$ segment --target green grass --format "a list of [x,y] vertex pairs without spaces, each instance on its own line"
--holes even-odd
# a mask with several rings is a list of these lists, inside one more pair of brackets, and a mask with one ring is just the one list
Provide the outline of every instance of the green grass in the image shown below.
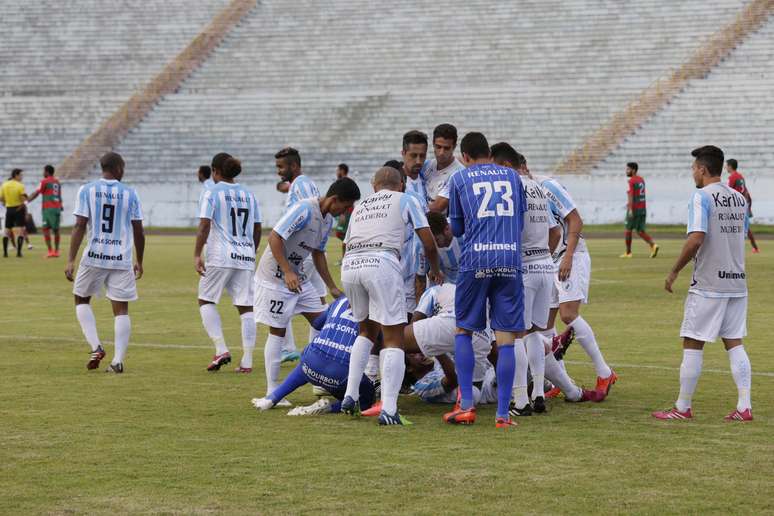
[[[259,414],[250,407],[250,398],[264,393],[261,351],[267,331],[259,329],[256,372],[242,377],[226,371],[210,375],[203,370],[212,353],[198,316],[191,237],[155,236],[148,238],[146,275],[138,284],[141,299],[131,306],[133,333],[124,376],[85,371],[87,348],[74,316],[70,288],[63,275],[64,260],[44,260],[40,237],[33,238],[37,248],[23,259],[0,259],[4,290],[0,336],[0,489],[3,513],[412,513],[639,513],[774,512],[771,473],[774,467],[774,350],[767,339],[774,291],[774,264],[764,243],[762,255],[748,257],[750,295],[748,351],[753,365],[753,400],[756,420],[749,424],[724,423],[721,418],[735,405],[736,393],[721,344],[709,345],[694,402],[694,421],[661,423],[649,417],[650,411],[669,406],[677,396],[680,353],[678,334],[689,270],[678,281],[679,294],[665,294],[662,281],[681,243],[665,240],[658,260],[647,260],[644,244],[637,243],[632,261],[619,260],[621,241],[590,240],[593,263],[591,303],[582,310],[621,379],[603,404],[569,404],[553,399],[545,416],[526,418],[513,431],[495,431],[493,407],[482,407],[478,424],[462,428],[445,426],[439,419],[445,408],[401,397],[400,408],[416,425],[406,428],[379,428],[372,419],[351,420],[343,416],[288,418],[283,409]],[[580,384],[593,385],[594,372],[578,345],[568,352],[569,372]],[[227,340],[238,356],[239,328],[235,310],[221,305]],[[106,300],[94,302],[102,339],[112,340],[112,320]],[[290,397],[295,404],[315,401],[308,387]],[[329,259],[333,262],[339,257],[339,241],[331,240]],[[299,343],[308,330],[299,318],[296,333]]]

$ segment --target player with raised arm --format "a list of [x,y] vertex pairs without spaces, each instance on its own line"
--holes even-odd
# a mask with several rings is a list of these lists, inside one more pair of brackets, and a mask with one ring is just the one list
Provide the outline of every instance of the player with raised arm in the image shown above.
[[751,365],[742,340],[746,335],[747,306],[748,302],[745,267],[745,238],[748,205],[744,196],[721,181],[724,158],[722,150],[714,146],[705,146],[693,150],[692,176],[697,190],[692,195],[688,207],[687,239],[679,256],[665,281],[665,289],[672,294],[674,284],[680,272],[690,261],[694,262],[693,275],[688,291],[680,334],[683,339],[683,358],[680,369],[680,391],[674,407],[668,410],[653,412],[653,417],[664,420],[674,419],[683,420],[692,418],[692,397],[702,369],[704,343],[721,338],[728,353],[732,375],[738,391],[737,407],[724,418],[728,421],[751,421]]
[[[225,341],[217,305],[224,290],[228,292],[241,320],[243,355],[239,366],[235,371],[239,373],[252,373],[253,351],[255,347],[256,331],[253,313],[253,301],[254,295],[252,278],[255,265],[255,257],[261,236],[261,215],[258,203],[251,192],[233,180],[241,173],[241,162],[232,157],[225,160],[221,169],[215,168],[213,186],[203,191],[199,212],[200,219],[194,251],[194,267],[200,277],[198,291],[199,310],[204,328],[215,346],[215,355],[207,367],[207,371],[217,371],[224,365],[231,362],[231,356]],[[206,242],[207,246],[206,260],[201,256]]]
[[[546,411],[544,390],[545,368],[545,350],[548,343],[541,332],[547,329],[553,285],[554,265],[551,255],[561,236],[561,231],[549,208],[546,194],[542,187],[530,176],[525,158],[508,144],[502,142],[492,146],[491,151],[493,160],[496,164],[516,170],[521,178],[526,200],[526,208],[522,233],[522,254],[524,293],[524,315],[527,334],[524,340],[525,350],[515,348],[517,366],[512,414],[528,416],[533,412],[542,413]],[[528,393],[527,362],[533,378],[533,387],[531,395],[532,407],[529,403]]]
[[487,311],[498,348],[496,372],[498,388],[498,400],[495,424],[497,428],[506,428],[515,424],[510,418],[509,409],[515,372],[514,344],[522,346],[524,333],[524,294],[521,273],[521,243],[526,197],[517,171],[491,163],[489,144],[483,134],[471,131],[462,138],[460,146],[465,169],[457,172],[450,178],[449,193],[449,214],[453,233],[458,238],[464,236],[455,300],[456,325],[455,360],[460,392],[459,404],[443,417],[445,422],[456,424],[473,424],[476,418],[472,387],[475,360],[473,351],[472,334],[487,328]]
[[[735,159],[728,159],[726,162],[726,169],[729,174],[728,185],[729,186],[744,196],[748,205],[748,219],[752,219],[752,199],[744,177],[737,169],[738,167],[738,161]],[[753,254],[758,254],[760,251],[748,221],[748,226],[747,235],[751,244]]]
[[446,214],[448,210],[449,196],[448,182],[451,176],[456,172],[466,167],[453,155],[457,145],[457,130],[455,126],[444,123],[435,127],[432,138],[433,149],[435,158],[424,162],[420,175],[425,185],[428,206],[428,210]]
[[643,178],[638,174],[638,164],[635,162],[629,162],[626,166],[626,176],[628,177],[627,204],[625,238],[626,252],[619,257],[624,258],[631,258],[632,232],[636,230],[638,234],[650,247],[650,258],[656,258],[660,247],[655,243],[650,235],[646,231],[646,220],[647,216],[645,182]]
[[407,320],[400,256],[407,225],[412,225],[430,261],[430,277],[437,282],[441,280],[436,246],[420,203],[415,196],[401,192],[403,185],[401,173],[394,168],[384,167],[375,172],[372,184],[375,193],[367,197],[356,206],[351,218],[346,239],[347,247],[342,266],[342,281],[354,317],[359,323],[359,334],[352,347],[347,390],[342,406],[344,413],[353,414],[359,413],[357,385],[364,373],[372,347],[379,333],[383,332],[383,348],[380,353],[382,388],[381,393],[382,409],[379,419],[379,425],[398,425],[408,423],[398,412],[397,400],[405,372],[403,344],[403,329]]
[[[42,195],[42,228],[46,245],[48,250],[48,258],[59,257],[60,239],[60,227],[61,215],[63,208],[60,182],[54,177],[55,169],[51,164],[44,167],[44,178],[41,182],[38,188],[28,199],[28,203],[33,201],[38,195]],[[51,238],[51,234],[52,230],[54,234],[54,246],[52,249]]]
[[[77,318],[91,351],[87,369],[97,369],[105,353],[98,336],[95,317],[90,305],[91,296],[100,294],[104,286],[111,303],[114,316],[114,334],[115,354],[106,372],[123,373],[125,357],[131,333],[131,322],[128,313],[128,303],[137,299],[136,280],[142,278],[145,242],[140,201],[135,191],[121,182],[124,175],[125,164],[123,159],[118,153],[108,152],[100,160],[102,177],[81,187],[76,197],[75,222],[72,233],[65,275],[68,280],[74,283],[73,291]],[[87,245],[75,276],[75,260],[88,227],[89,232]],[[133,245],[136,252],[136,260],[133,266]]]
[[361,197],[357,183],[346,177],[333,183],[324,197],[303,199],[293,204],[269,234],[268,245],[261,258],[256,271],[257,286],[254,305],[255,321],[270,327],[264,351],[268,396],[278,385],[282,348],[287,326],[294,315],[302,314],[310,323],[325,310],[318,293],[311,283],[311,272],[308,268],[306,258],[311,254],[314,267],[334,296],[338,297],[342,294],[331,277],[324,251],[335,217],[341,215]]

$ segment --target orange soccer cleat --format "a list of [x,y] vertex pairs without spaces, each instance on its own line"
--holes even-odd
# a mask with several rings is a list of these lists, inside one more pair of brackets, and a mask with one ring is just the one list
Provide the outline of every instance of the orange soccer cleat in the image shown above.
[[372,406],[365,410],[361,411],[361,416],[368,417],[378,417],[382,410],[382,401],[380,400],[375,402]]
[[618,378],[615,372],[611,370],[611,374],[606,378],[598,377],[595,390],[601,393],[603,393],[607,396],[613,384],[615,384]]
[[496,420],[496,428],[506,428],[518,426],[518,424],[509,417],[507,418],[497,417]]
[[476,411],[475,406],[469,409],[463,410],[459,405],[455,405],[454,409],[450,412],[444,414],[443,418],[444,422],[451,424],[456,424],[469,425],[475,423],[476,417]]

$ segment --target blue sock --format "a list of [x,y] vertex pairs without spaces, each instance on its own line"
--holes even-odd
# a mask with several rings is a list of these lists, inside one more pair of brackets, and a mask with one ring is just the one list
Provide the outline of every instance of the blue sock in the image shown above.
[[460,405],[462,409],[468,410],[474,406],[473,389],[473,376],[475,364],[475,356],[473,350],[472,335],[458,334],[455,337],[455,365],[461,397]]
[[291,393],[308,382],[307,378],[302,368],[301,364],[298,364],[280,385],[267,397],[270,399],[276,404]]
[[515,360],[514,345],[510,345],[498,346],[498,351],[496,371],[498,404],[497,409],[497,417],[509,418],[509,410],[515,374]]

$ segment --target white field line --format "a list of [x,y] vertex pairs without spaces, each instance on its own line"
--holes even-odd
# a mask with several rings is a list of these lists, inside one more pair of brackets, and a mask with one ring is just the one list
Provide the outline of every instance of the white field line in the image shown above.
[[[141,342],[130,342],[130,347],[137,347],[167,349],[197,349],[212,350],[212,346],[183,344],[168,344]],[[85,345],[84,340],[79,338],[63,337],[49,337],[22,335],[6,335],[0,334],[0,340],[12,339],[17,340],[55,341],[60,342],[81,343]],[[614,363],[610,363],[609,366],[624,368],[658,370],[674,372],[679,372],[680,368],[676,367],[642,364]],[[730,370],[706,368],[704,368],[701,373],[721,374],[726,375],[730,375]],[[774,378],[774,372],[753,370],[753,376],[771,377]],[[566,363],[574,365],[593,365],[588,361],[565,360]],[[112,341],[104,340],[101,343],[112,345]],[[263,351],[263,346],[256,346],[256,351]]]

